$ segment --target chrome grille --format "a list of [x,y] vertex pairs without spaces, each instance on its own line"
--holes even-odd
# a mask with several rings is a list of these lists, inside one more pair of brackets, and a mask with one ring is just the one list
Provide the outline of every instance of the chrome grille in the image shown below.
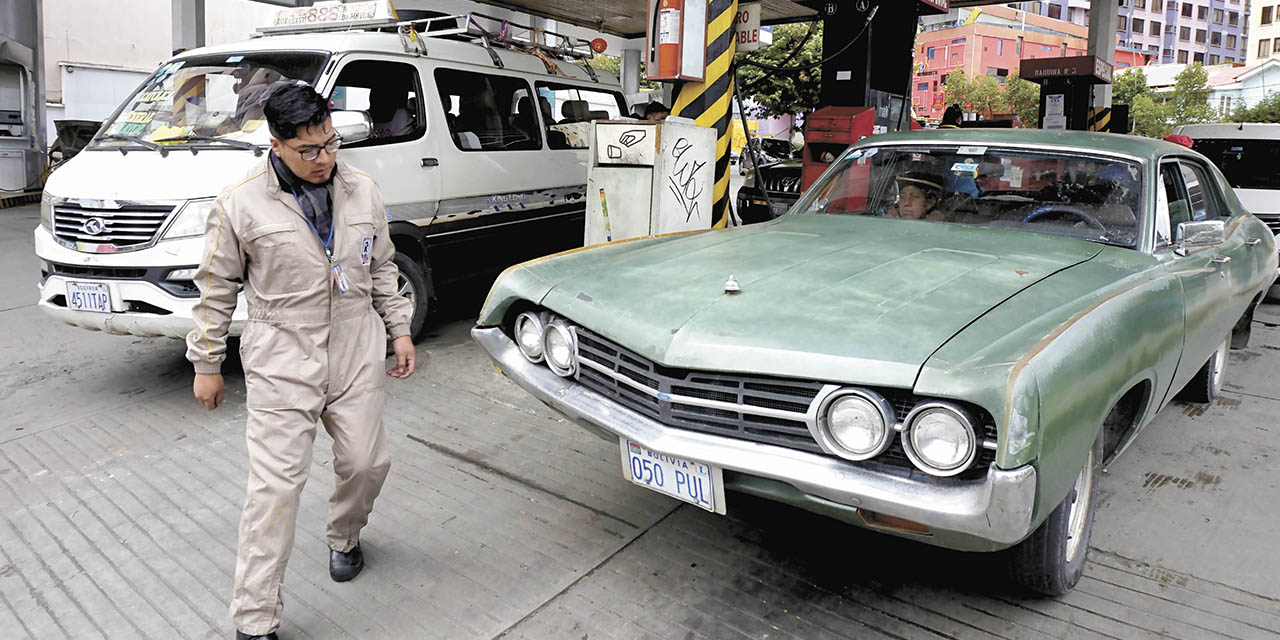
[[[54,236],[66,241],[113,245],[118,249],[138,248],[152,242],[175,207],[171,205],[129,205],[118,209],[81,207],[73,204],[61,204],[53,207]],[[101,222],[101,230],[96,233],[88,232],[98,223],[89,223],[95,219]]]
[[1274,234],[1280,235],[1280,214],[1255,214],[1255,216],[1265,223],[1272,232]]
[[771,192],[794,194],[798,195],[801,191],[800,187],[801,183],[801,176],[797,174],[770,172],[762,172],[760,179],[760,183],[764,190]]
[[[810,406],[826,384],[755,375],[683,370],[658,365],[582,327],[577,327],[579,365],[578,382],[627,407],[668,426],[769,444],[828,456],[813,438],[808,429],[806,415]],[[893,406],[899,421],[924,399],[902,390],[877,389]],[[869,462],[914,471],[914,467],[902,448],[900,434],[885,453]],[[995,451],[980,446],[974,466],[956,477],[965,479],[983,476],[994,459]],[[996,442],[997,430],[989,415],[980,411],[979,439]]]

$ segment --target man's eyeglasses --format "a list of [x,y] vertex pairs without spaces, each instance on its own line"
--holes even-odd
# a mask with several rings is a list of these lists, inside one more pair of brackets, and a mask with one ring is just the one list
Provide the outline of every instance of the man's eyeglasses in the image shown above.
[[297,153],[305,161],[313,161],[317,159],[322,149],[330,155],[336,154],[342,143],[341,137],[335,137],[323,146],[309,145],[298,148],[288,147]]

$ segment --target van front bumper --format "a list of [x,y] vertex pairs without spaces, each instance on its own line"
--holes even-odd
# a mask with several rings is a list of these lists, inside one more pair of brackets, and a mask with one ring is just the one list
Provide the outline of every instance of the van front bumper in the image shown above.
[[[937,545],[968,550],[997,550],[1022,541],[1032,530],[1032,517],[1036,499],[1036,472],[1032,465],[1006,470],[991,466],[984,478],[968,481],[887,474],[845,461],[786,448],[669,427],[625,407],[568,378],[559,377],[548,368],[525,359],[513,341],[498,327],[475,327],[471,335],[510,379],[553,409],[604,439],[626,438],[653,451],[702,462],[730,471],[791,486],[798,494],[797,499],[786,501],[811,510],[815,502],[833,506],[823,512],[863,510],[898,517],[928,526],[935,535],[909,537]],[[775,490],[774,497],[786,494]]]

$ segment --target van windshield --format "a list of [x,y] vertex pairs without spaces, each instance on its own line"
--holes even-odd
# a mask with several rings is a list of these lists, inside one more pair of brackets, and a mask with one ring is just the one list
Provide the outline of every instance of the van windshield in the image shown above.
[[1217,165],[1233,188],[1242,189],[1275,189],[1280,183],[1280,140],[1199,138],[1194,141],[1194,149],[1207,157]]
[[322,53],[274,51],[192,57],[163,65],[131,96],[95,138],[90,148],[145,147],[195,145],[215,145],[221,142],[236,146],[265,145],[270,141],[262,109],[267,96],[279,84],[297,80],[315,84],[328,56]]

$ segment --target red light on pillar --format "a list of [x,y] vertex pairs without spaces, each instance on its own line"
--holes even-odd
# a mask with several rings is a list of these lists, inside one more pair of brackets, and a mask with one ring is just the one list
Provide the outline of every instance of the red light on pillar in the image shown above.
[[607,48],[607,42],[602,38],[595,38],[590,43],[590,47],[592,51],[598,54],[604,52]]

